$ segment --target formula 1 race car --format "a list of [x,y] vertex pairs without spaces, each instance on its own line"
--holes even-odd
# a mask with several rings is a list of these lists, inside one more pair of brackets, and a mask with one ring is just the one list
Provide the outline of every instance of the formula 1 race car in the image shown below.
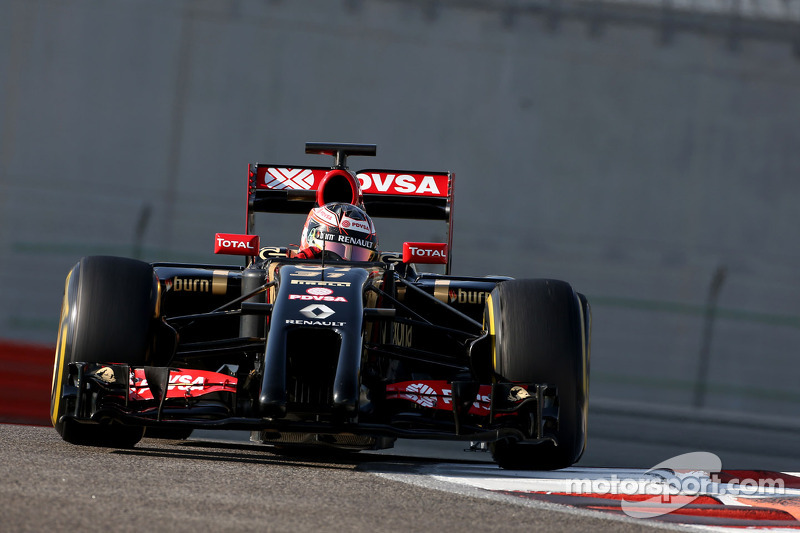
[[[562,280],[452,276],[453,173],[415,172],[384,170],[348,171],[348,156],[375,156],[375,145],[308,143],[305,152],[334,156],[333,167],[306,167],[257,164],[249,165],[246,234],[216,234],[214,252],[244,256],[244,267],[174,263],[147,263],[125,257],[84,256],[67,275],[57,342],[51,403],[51,421],[65,441],[75,444],[132,448],[148,432],[184,437],[196,428],[250,430],[252,440],[282,450],[333,448],[351,450],[390,448],[397,438],[462,440],[491,451],[498,465],[508,468],[558,469],[579,461],[586,441],[591,317],[587,299]],[[447,242],[404,242],[402,252],[378,252],[373,239],[371,216],[446,222]],[[256,213],[310,213],[300,250],[260,245],[254,226]],[[424,265],[438,265],[439,274],[418,272]]]

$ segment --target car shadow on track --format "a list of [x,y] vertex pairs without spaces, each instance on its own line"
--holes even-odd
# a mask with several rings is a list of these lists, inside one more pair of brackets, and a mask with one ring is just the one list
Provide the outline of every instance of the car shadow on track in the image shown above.
[[133,456],[144,456],[220,462],[230,462],[250,464],[331,469],[369,470],[371,472],[408,472],[427,465],[446,463],[458,464],[469,463],[481,464],[479,461],[467,461],[435,457],[412,457],[384,452],[380,454],[338,450],[331,448],[279,448],[257,444],[200,440],[180,441],[145,439],[134,448],[112,450],[113,454]]

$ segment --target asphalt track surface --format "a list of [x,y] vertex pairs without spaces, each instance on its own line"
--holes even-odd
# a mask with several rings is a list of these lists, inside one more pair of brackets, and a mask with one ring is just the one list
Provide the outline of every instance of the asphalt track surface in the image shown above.
[[257,446],[190,441],[181,443],[147,439],[130,451],[71,446],[61,441],[52,429],[28,426],[3,426],[0,446],[4,473],[0,491],[3,531],[334,531],[492,531],[524,528],[529,531],[644,531],[650,527],[644,523],[611,521],[603,517],[569,514],[543,505],[533,506],[442,491],[387,479],[374,473],[408,472],[426,461],[393,456],[359,454],[325,459],[302,457],[287,458],[270,454]]
[[[599,513],[570,510],[553,505],[428,482],[425,472],[431,465],[488,462],[486,454],[464,452],[462,443],[403,442],[397,448],[379,453],[285,457],[241,440],[242,434],[197,432],[189,442],[145,439],[132,451],[66,445],[51,428],[31,426],[0,425],[0,528],[4,531],[392,531],[619,531],[623,532],[677,529],[653,521],[615,518]],[[597,409],[592,421],[590,448],[580,466],[647,467],[683,451],[708,450],[720,455],[726,468],[765,468],[798,471],[796,426],[765,425],[755,430],[737,421],[712,416],[710,420],[687,420],[680,414],[658,413],[649,417],[612,405]],[[229,442],[211,439],[220,436]]]

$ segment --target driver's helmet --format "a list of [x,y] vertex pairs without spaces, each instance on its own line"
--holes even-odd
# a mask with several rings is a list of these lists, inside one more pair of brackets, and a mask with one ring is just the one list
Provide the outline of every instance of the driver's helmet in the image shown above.
[[377,247],[378,241],[373,223],[364,210],[352,204],[335,202],[311,209],[302,232],[299,253],[301,257],[320,257],[324,254],[325,259],[338,259],[352,261],[372,261],[378,256]]

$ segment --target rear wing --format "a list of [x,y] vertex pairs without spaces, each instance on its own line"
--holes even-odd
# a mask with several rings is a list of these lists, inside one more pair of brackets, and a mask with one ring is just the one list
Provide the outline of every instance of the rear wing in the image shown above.
[[[364,209],[370,217],[433,220],[445,221],[447,225],[447,259],[446,272],[450,273],[452,246],[454,183],[454,172],[428,172],[375,169],[365,169],[355,173],[362,195]],[[337,171],[329,167],[316,167],[312,166],[294,167],[254,163],[248,166],[247,234],[253,234],[255,225],[254,214],[260,212],[306,214],[316,205],[318,188],[328,174]]]

